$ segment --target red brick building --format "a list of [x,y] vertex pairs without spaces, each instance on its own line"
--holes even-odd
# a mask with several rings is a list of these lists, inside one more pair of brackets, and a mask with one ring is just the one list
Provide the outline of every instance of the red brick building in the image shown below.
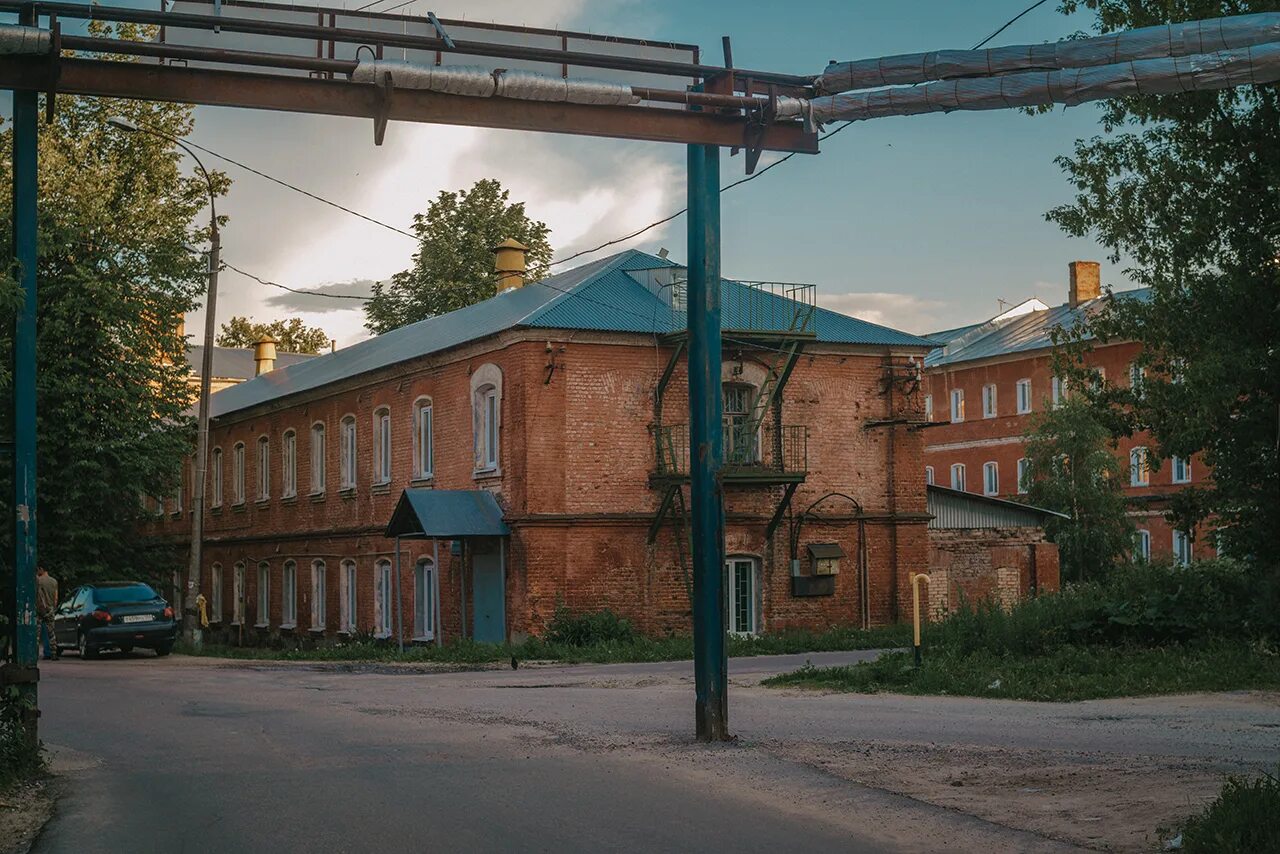
[[[925,481],[982,495],[1014,497],[1023,491],[1024,437],[1032,415],[1054,405],[1069,389],[1052,373],[1053,329],[1072,326],[1103,304],[1098,263],[1081,261],[1070,264],[1070,287],[1067,304],[1050,307],[1035,299],[981,324],[935,333],[929,337],[946,343],[926,358],[924,406],[933,425],[926,432]],[[1137,552],[1151,558],[1184,560],[1212,555],[1212,548],[1201,539],[1172,530],[1162,514],[1172,493],[1209,478],[1207,468],[1198,459],[1157,461],[1150,437],[1142,434],[1120,442],[1117,452],[1130,473],[1126,489],[1137,534]],[[1126,384],[1143,380],[1132,363],[1141,346],[1130,341],[1096,346],[1085,360],[1110,383]],[[1114,298],[1147,299],[1146,289],[1118,293]]]
[[[393,613],[403,613],[405,638],[498,640],[540,633],[560,603],[576,611],[610,608],[650,633],[689,632],[687,375],[684,337],[682,267],[633,250],[527,285],[517,273],[505,275],[501,292],[491,299],[244,382],[214,395],[204,586],[214,630],[253,640],[270,635],[394,634]],[[932,345],[927,340],[814,307],[812,287],[724,282],[725,502],[730,629],[744,633],[892,621],[910,614],[908,574],[925,567],[928,555],[919,364]],[[405,541],[395,582],[395,542],[384,534],[405,489],[492,495],[502,531],[451,542]],[[181,541],[189,527],[186,513],[172,510],[152,523],[156,535]]]

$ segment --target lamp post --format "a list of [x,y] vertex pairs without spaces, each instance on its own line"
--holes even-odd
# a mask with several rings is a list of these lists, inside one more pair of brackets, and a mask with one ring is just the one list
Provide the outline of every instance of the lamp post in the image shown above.
[[113,117],[107,120],[111,126],[129,133],[146,133],[176,144],[186,152],[196,164],[204,178],[209,192],[211,245],[208,255],[208,276],[205,325],[198,407],[198,424],[192,530],[188,574],[182,604],[184,637],[195,647],[202,645],[203,635],[198,614],[198,597],[201,591],[201,574],[209,431],[212,362],[216,325],[217,282],[220,263],[220,236],[216,214],[215,193],[210,175],[194,151],[179,138],[134,123],[121,117]]

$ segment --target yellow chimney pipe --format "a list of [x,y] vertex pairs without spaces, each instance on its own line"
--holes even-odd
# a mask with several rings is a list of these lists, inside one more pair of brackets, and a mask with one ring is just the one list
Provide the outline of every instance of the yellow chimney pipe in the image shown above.
[[498,277],[498,293],[522,287],[525,282],[526,264],[526,254],[528,247],[513,239],[509,238],[491,249],[495,255],[495,272]]
[[276,347],[279,342],[268,334],[264,334],[256,343],[254,347],[255,375],[260,375],[272,370],[277,356]]

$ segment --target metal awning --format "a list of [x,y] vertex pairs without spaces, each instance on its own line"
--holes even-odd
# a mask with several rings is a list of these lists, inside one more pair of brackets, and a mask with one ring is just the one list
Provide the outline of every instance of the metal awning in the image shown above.
[[836,559],[846,557],[845,553],[839,544],[833,543],[815,543],[807,545],[807,548],[813,559]]
[[505,536],[511,531],[503,519],[503,513],[492,493],[484,490],[444,490],[417,488],[404,490],[388,525],[386,537],[424,537],[446,539],[483,536]]

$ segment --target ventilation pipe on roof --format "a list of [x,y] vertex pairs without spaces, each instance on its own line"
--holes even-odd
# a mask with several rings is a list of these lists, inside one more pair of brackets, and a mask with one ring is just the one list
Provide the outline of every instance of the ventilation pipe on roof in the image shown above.
[[1069,304],[1072,309],[1083,303],[1097,298],[1101,295],[1100,274],[1100,262],[1086,261],[1074,261],[1069,263]]
[[264,334],[256,343],[254,347],[255,375],[261,375],[273,370],[277,354],[276,346],[279,342],[268,334]]
[[509,238],[491,249],[495,255],[495,272],[498,278],[497,289],[499,293],[519,288],[525,283],[526,263],[526,254],[528,247],[513,239]]

